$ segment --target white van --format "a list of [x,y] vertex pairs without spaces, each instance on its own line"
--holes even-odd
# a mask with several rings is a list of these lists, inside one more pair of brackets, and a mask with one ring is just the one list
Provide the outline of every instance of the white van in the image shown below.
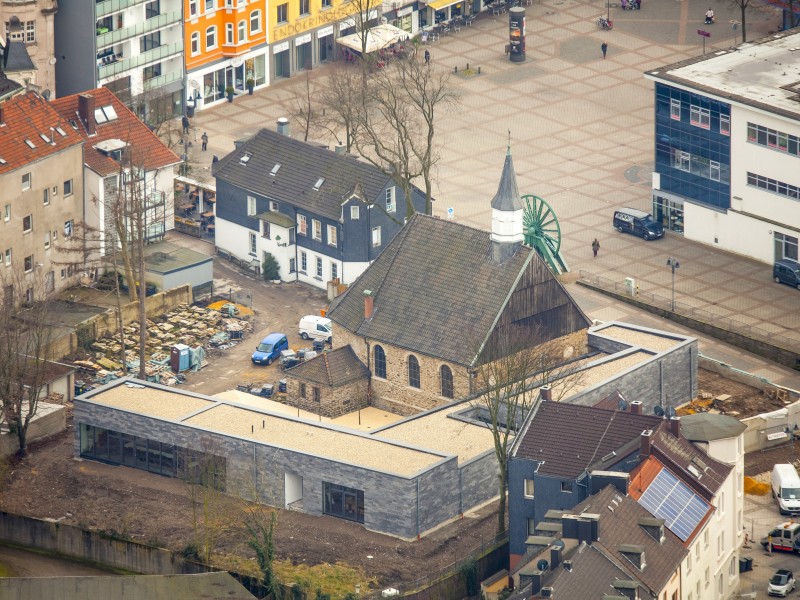
[[789,464],[775,464],[772,473],[772,493],[778,504],[781,514],[800,514],[800,479],[793,465]]
[[305,340],[311,339],[316,340],[322,340],[331,344],[332,338],[332,323],[329,318],[312,315],[301,317],[299,324],[299,336]]

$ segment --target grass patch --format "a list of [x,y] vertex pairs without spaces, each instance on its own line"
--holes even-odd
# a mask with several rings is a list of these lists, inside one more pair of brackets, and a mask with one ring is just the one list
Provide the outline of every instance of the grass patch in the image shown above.
[[302,564],[295,565],[288,561],[276,561],[274,565],[275,571],[279,581],[283,584],[289,586],[295,583],[307,591],[312,598],[318,588],[331,596],[332,600],[342,600],[346,594],[354,592],[356,585],[360,585],[364,592],[372,586],[377,586],[377,580],[368,578],[365,572],[361,569],[357,569],[341,563],[332,565],[327,563],[310,566]]

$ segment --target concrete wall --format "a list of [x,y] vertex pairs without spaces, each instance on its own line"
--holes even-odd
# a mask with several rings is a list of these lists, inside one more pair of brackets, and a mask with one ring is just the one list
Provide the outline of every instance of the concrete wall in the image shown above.
[[[39,402],[37,414],[28,426],[27,435],[27,443],[53,435],[62,431],[66,428],[66,410],[64,406]],[[19,448],[19,441],[16,433],[3,432],[0,436],[0,456],[8,456],[16,452]]]

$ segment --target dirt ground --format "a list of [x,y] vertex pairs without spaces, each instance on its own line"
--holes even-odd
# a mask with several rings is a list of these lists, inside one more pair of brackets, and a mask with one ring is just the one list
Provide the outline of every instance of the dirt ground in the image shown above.
[[[779,409],[785,406],[781,400],[769,397],[760,390],[751,386],[731,380],[711,371],[700,368],[698,372],[698,388],[700,397],[704,393],[711,394],[712,399],[724,394],[729,394],[732,398],[724,403],[724,412],[729,414],[732,410],[737,413],[736,418],[740,419]],[[710,404],[702,401],[693,405],[697,407],[702,404]]]

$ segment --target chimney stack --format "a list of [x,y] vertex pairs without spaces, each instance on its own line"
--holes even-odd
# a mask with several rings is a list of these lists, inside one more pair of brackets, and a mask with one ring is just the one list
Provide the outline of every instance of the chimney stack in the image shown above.
[[642,402],[640,401],[632,401],[630,405],[630,412],[633,414],[642,414]]
[[552,390],[550,385],[545,385],[540,388],[540,395],[543,401],[552,401]]
[[79,117],[89,135],[93,135],[96,133],[95,112],[95,100],[93,96],[89,94],[80,94],[78,97],[78,109]]
[[277,131],[278,133],[287,137],[290,137],[289,126],[289,121],[286,117],[282,117],[277,120]]
[[562,549],[561,547],[551,547],[550,556],[551,554],[550,569],[555,570],[559,565],[561,563]]
[[669,429],[671,434],[677,438],[680,437],[680,417],[671,417],[669,421]]
[[4,109],[3,104],[4,103],[0,102],[0,126],[4,125],[5,124],[4,117]]
[[374,311],[374,293],[370,290],[364,290],[363,294],[364,296],[364,319],[371,319],[373,315]]
[[640,444],[640,457],[647,457],[650,455],[651,443],[652,430],[644,430],[641,435]]

